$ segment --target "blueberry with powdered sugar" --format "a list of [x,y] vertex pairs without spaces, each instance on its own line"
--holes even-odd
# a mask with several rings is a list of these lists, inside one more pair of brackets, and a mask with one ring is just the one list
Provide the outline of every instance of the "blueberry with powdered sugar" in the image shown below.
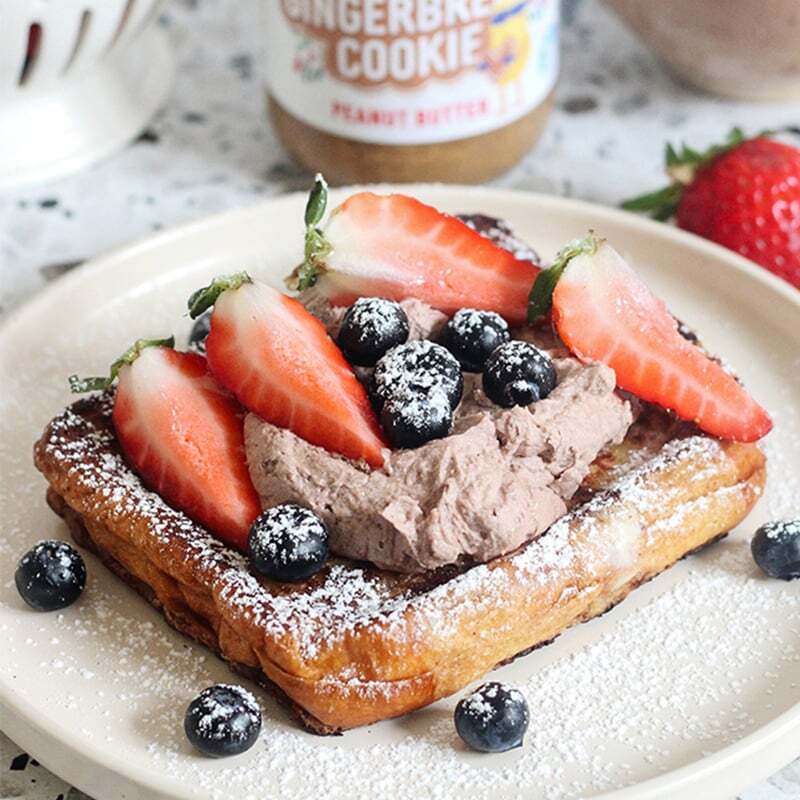
[[244,688],[235,685],[219,684],[207,688],[189,704],[184,719],[184,730],[189,741],[206,756],[223,757],[237,755],[250,749],[257,740],[262,724],[261,710],[254,696]]
[[453,421],[453,411],[448,398],[444,391],[434,389],[429,392],[422,394],[411,391],[404,394],[394,395],[385,402],[381,415],[381,424],[391,445],[396,448],[415,448],[435,439],[444,438],[450,432]]
[[250,528],[248,539],[248,548],[252,564],[257,571],[274,580],[291,582],[304,580],[317,572],[324,565],[329,553],[327,528],[321,519],[310,509],[291,503],[285,503],[271,508],[259,515]]
[[195,352],[205,355],[206,351],[206,340],[210,331],[212,310],[209,310],[198,317],[195,321],[190,332],[188,339],[188,348]]
[[378,361],[370,382],[370,393],[376,409],[380,412],[387,401],[394,397],[409,397],[414,394],[423,395],[436,391],[445,393],[453,410],[459,405],[463,392],[463,376],[459,362],[446,348],[428,340],[417,340],[400,345],[392,349]]
[[374,297],[357,299],[345,314],[338,334],[337,341],[345,356],[351,363],[360,366],[373,366],[390,349],[407,341],[410,329],[408,319],[402,307],[397,303],[387,299]]
[[484,391],[488,398],[501,407],[525,406],[547,397],[556,386],[557,377],[553,362],[547,354],[530,343],[516,340],[502,345],[495,350],[487,361],[483,373],[482,383]]
[[499,682],[488,682],[460,701],[456,707],[454,717],[455,727],[460,737],[471,749],[483,752],[503,752],[521,746],[529,723],[529,712],[527,703],[522,693],[517,689]]
[[62,609],[74,603],[82,593],[86,583],[86,568],[82,557],[78,551],[66,542],[55,540],[46,540],[37,544],[22,557],[15,572],[15,584],[22,599],[32,608],[38,611],[50,611]]
[[771,577],[786,580],[792,580],[800,577],[800,519],[785,521],[775,521],[764,524],[756,532],[751,543],[751,549],[754,560],[764,573]]
[[494,312],[467,308],[458,310],[442,329],[441,342],[458,360],[466,372],[481,372],[487,360],[495,349],[510,340],[509,326],[501,316]]

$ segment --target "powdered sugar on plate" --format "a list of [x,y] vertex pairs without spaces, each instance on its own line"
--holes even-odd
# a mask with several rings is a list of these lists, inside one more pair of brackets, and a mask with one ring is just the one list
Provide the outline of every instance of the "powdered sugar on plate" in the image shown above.
[[[770,711],[770,698],[779,686],[800,698],[800,598],[793,588],[759,578],[744,542],[729,542],[698,561],[679,584],[623,618],[588,645],[529,673],[521,688],[530,706],[531,722],[523,748],[500,757],[467,753],[459,743],[451,718],[453,700],[410,716],[407,723],[382,723],[391,729],[391,743],[371,744],[368,729],[354,746],[345,739],[321,742],[308,735],[267,726],[249,763],[211,771],[200,765],[188,766],[179,757],[180,745],[150,747],[157,768],[207,789],[212,797],[258,797],[259,787],[274,786],[276,796],[350,798],[355,785],[363,797],[407,790],[409,796],[444,798],[460,794],[481,798],[511,797],[556,798],[578,797],[627,785],[635,774],[658,774],[661,762],[690,763],[704,751],[715,750],[753,730]],[[778,610],[786,619],[780,630],[770,621]],[[722,611],[737,609],[735,625],[728,624]],[[160,722],[169,730],[173,714],[166,713]],[[514,665],[501,673],[514,675]]]

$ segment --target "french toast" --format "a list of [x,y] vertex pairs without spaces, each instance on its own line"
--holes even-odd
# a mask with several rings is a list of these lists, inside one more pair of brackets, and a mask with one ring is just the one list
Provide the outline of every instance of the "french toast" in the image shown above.
[[[309,731],[326,735],[410,712],[455,692],[493,668],[552,640],[569,626],[606,612],[636,587],[734,528],[756,503],[766,481],[766,460],[755,440],[708,436],[697,425],[627,393],[613,394],[627,421],[619,435],[606,437],[587,457],[553,524],[533,527],[534,510],[519,515],[527,543],[513,551],[507,546],[475,561],[463,549],[457,561],[441,559],[442,567],[392,571],[342,557],[330,558],[319,571],[300,583],[269,580],[226,530],[208,530],[146,487],[133,467],[118,414],[123,385],[76,402],[48,425],[33,451],[36,465],[48,482],[48,503],[67,523],[74,538],[161,611],[170,625],[207,646],[237,670],[272,691]],[[485,282],[494,280],[496,295],[516,315],[530,287],[533,252],[500,221],[480,215],[461,216],[473,231],[411,198],[365,194],[351,198],[349,214],[366,213],[371,226],[376,205],[394,221],[415,219],[406,246],[424,248],[408,264],[437,264],[449,274],[450,258],[465,260],[462,275],[480,300]],[[240,371],[244,351],[233,337],[221,344],[212,323],[207,356],[213,372],[256,418],[273,422],[269,404],[263,410],[235,391],[252,385],[252,376]],[[329,446],[335,441],[309,439],[338,422],[311,415],[300,438],[304,447],[337,452],[329,468],[340,472],[342,454],[355,461],[359,457]],[[553,354],[570,355],[548,321],[517,329],[518,337]],[[709,359],[694,335],[655,303],[651,309],[694,359]],[[414,237],[429,224],[462,243],[441,262],[425,250],[431,239]],[[340,321],[334,312],[325,329],[296,328],[330,348]],[[249,284],[247,303],[262,299],[275,315],[276,292]],[[321,231],[311,228],[305,249],[323,259],[330,247],[319,249]],[[296,327],[308,310],[297,302],[282,324]],[[261,314],[249,310],[243,323],[227,304],[231,332]],[[233,292],[252,279],[242,272],[221,281]],[[281,363],[260,362],[251,374],[280,373]],[[541,445],[544,460],[564,432],[559,429]],[[392,284],[380,287],[395,291],[407,278],[404,261]],[[289,424],[276,423],[284,436],[297,434],[294,411]],[[712,396],[702,407],[708,421],[720,398]],[[449,479],[464,488],[461,461]],[[735,398],[744,396],[727,373],[724,379]],[[340,491],[316,469],[311,479]],[[350,305],[329,296],[328,312]],[[226,311],[215,304],[214,319],[224,324]],[[282,388],[272,385],[260,396],[269,399]],[[486,258],[495,262],[496,273],[486,272]],[[493,242],[488,251],[474,231]],[[359,447],[373,435],[362,430]],[[281,459],[270,448],[268,462]],[[608,392],[616,392],[613,372]],[[369,462],[368,449],[357,451]],[[311,272],[321,266],[312,257]]]
[[325,735],[410,712],[456,691],[490,669],[553,639],[567,627],[603,613],[640,585],[690,553],[726,534],[746,516],[762,491],[766,475],[765,458],[758,445],[720,441],[646,403],[622,443],[606,450],[594,461],[567,514],[536,539],[512,553],[484,564],[452,566],[414,576],[385,571],[335,558],[304,584],[277,584],[253,573],[246,559],[144,487],[121,454],[111,421],[112,394],[107,392],[78,401],[50,422],[34,449],[35,464],[49,482],[48,502],[65,520],[77,542],[95,552],[106,565],[159,609],[174,628],[206,645],[241,672],[277,694],[308,730]]

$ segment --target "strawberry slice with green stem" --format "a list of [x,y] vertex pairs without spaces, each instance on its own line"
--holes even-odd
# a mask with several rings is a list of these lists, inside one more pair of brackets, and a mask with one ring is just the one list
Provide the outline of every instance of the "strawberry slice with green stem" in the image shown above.
[[365,390],[338,347],[329,336],[324,326],[300,303],[265,284],[253,281],[245,272],[215,279],[209,286],[195,292],[189,300],[190,315],[195,318],[214,305],[205,349],[210,369],[220,383],[231,391],[246,408],[272,424],[289,430],[308,442],[353,460],[363,460],[373,467],[382,467],[386,444]]
[[381,196],[366,191],[354,194],[332,212],[324,228],[320,228],[327,204],[327,188],[321,176],[317,177],[306,208],[305,259],[289,279],[290,288],[302,290],[313,286],[335,305],[350,305],[358,297],[377,296],[398,300],[416,298],[450,315],[465,307],[496,311],[513,325],[525,322],[527,298],[539,269],[532,262],[519,259],[480,234],[456,217],[444,213],[411,197],[400,194]]
[[562,341],[580,360],[604,362],[615,371],[618,386],[642,399],[671,410],[679,417],[693,421],[704,431],[720,438],[746,442],[758,440],[771,430],[772,422],[768,414],[732,375],[679,333],[678,324],[663,302],[654,296],[638,275],[606,241],[591,235],[586,239],[574,242],[562,250],[554,264],[539,275],[530,297],[529,317],[532,322],[552,308],[552,321]]
[[205,359],[198,354],[173,350],[174,339],[139,340],[111,366],[109,378],[70,379],[70,387],[76,392],[106,389],[117,379],[112,418],[118,440],[125,456],[146,486],[157,493],[169,504],[205,527],[223,541],[241,550],[246,549],[248,531],[253,521],[261,512],[259,499],[250,479],[244,451],[242,409],[230,394],[217,383],[209,372]]

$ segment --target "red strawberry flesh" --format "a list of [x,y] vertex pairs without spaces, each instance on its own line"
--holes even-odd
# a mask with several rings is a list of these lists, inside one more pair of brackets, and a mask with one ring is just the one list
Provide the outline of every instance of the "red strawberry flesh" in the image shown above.
[[379,296],[397,300],[416,298],[448,314],[467,307],[496,311],[514,325],[525,322],[527,298],[539,269],[529,261],[521,260],[481,235],[460,220],[408,196],[397,194],[382,196],[363,191],[352,196],[331,214],[324,236],[331,249],[324,257],[324,267],[317,286],[335,305],[348,305],[361,296]]
[[323,325],[298,302],[262,283],[246,282],[237,289],[223,292],[217,299],[206,344],[210,368],[219,381],[237,396],[246,408],[272,424],[292,431],[306,441],[353,460],[363,459],[373,467],[383,466],[385,442],[365,390],[337,346],[328,335]]
[[144,350],[133,363],[122,367],[113,410],[115,430],[125,455],[145,484],[168,503],[207,528],[225,542],[242,550],[246,549],[247,537],[251,523],[261,512],[259,499],[250,479],[244,452],[242,411],[238,404],[212,377],[203,358],[197,354],[178,352],[168,347],[151,347]]
[[594,253],[583,253],[570,259],[553,291],[553,320],[560,337],[571,351],[582,360],[603,362],[615,370],[618,386],[641,398],[672,410],[681,418],[694,421],[704,431],[720,438],[748,442],[760,439],[773,427],[769,415],[725,369],[680,335],[676,322],[662,301],[655,297],[641,279],[610,245],[601,241]]

